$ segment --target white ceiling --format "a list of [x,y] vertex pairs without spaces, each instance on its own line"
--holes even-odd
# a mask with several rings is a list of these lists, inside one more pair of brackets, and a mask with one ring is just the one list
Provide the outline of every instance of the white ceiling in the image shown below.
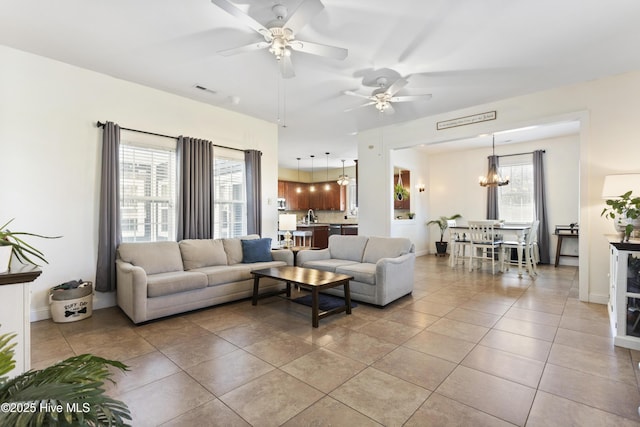
[[[640,69],[637,44],[640,39],[640,2],[636,0],[537,0],[322,0],[325,8],[297,33],[297,39],[347,48],[349,56],[343,61],[294,52],[292,58],[296,75],[293,79],[281,80],[275,58],[265,50],[224,57],[215,52],[261,40],[259,35],[234,17],[206,0],[55,0],[0,0],[0,44],[2,44],[253,116],[279,124],[279,162],[282,167],[295,168],[297,156],[307,160],[312,153],[319,159],[330,151],[330,167],[341,167],[340,159],[357,158],[356,136],[358,131],[536,91]],[[432,100],[397,104],[395,114],[381,116],[372,106],[344,112],[367,101],[342,94],[346,89],[369,95],[375,87],[365,86],[379,75],[408,77],[409,83],[397,95],[433,94]],[[263,25],[274,18],[271,8],[277,1],[261,0],[233,0]],[[301,0],[279,0],[292,11]],[[124,126],[136,128],[136,123],[120,123]],[[208,91],[196,89],[196,85],[207,87]]]

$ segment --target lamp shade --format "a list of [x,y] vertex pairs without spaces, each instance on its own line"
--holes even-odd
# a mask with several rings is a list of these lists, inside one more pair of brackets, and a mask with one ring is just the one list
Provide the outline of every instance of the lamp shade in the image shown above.
[[295,214],[283,214],[279,215],[279,230],[290,231],[296,230],[297,226],[297,218]]
[[609,175],[605,176],[602,193],[602,199],[613,199],[618,198],[627,192],[632,191],[635,196],[640,196],[640,173],[635,174],[623,174]]

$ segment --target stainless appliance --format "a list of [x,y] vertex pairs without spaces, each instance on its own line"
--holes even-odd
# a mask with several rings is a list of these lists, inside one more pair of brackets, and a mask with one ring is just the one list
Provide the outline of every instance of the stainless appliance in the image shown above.
[[277,201],[277,208],[279,211],[283,211],[286,210],[286,202],[285,198],[278,198]]

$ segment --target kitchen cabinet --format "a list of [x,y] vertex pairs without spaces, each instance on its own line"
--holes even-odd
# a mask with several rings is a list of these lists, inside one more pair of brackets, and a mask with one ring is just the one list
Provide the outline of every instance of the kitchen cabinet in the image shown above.
[[620,242],[619,236],[613,236],[609,239],[610,257],[610,272],[609,276],[610,288],[609,302],[608,306],[611,325],[614,332],[614,345],[640,351],[640,240],[633,239],[628,242]]
[[324,182],[314,183],[315,191],[309,193],[309,208],[316,210],[337,210],[344,211],[346,200],[344,188],[336,183],[338,182],[327,181],[329,182]]
[[[410,210],[410,196],[400,201],[398,201],[394,196],[394,209],[399,209]],[[404,188],[411,194],[410,181],[410,171],[404,169],[401,173],[402,183]],[[398,180],[398,174],[394,174],[394,187]]]
[[286,210],[308,210],[309,200],[308,184],[289,181],[278,181],[279,197],[284,197],[286,205]]
[[[286,209],[304,211],[311,209],[318,211],[325,210],[345,210],[346,198],[345,188],[332,181],[314,183],[315,191],[310,191],[311,184],[289,181],[278,181],[278,197],[283,197],[286,201]],[[325,190],[325,186],[328,186],[328,190]],[[300,188],[301,192],[297,192],[298,188]]]
[[297,228],[298,231],[312,231],[312,244],[314,248],[324,249],[328,247],[329,228],[329,224],[315,224],[311,225],[298,225]]
[[357,235],[358,233],[358,225],[356,224],[343,224],[341,227],[341,234],[344,235]]

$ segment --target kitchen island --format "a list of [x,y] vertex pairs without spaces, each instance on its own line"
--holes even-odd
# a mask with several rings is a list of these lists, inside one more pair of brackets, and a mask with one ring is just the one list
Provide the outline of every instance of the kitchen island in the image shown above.
[[334,234],[347,235],[358,235],[358,224],[316,223],[309,224],[297,224],[297,231],[312,231],[312,246],[316,248],[323,249],[328,247],[328,240],[329,236]]

